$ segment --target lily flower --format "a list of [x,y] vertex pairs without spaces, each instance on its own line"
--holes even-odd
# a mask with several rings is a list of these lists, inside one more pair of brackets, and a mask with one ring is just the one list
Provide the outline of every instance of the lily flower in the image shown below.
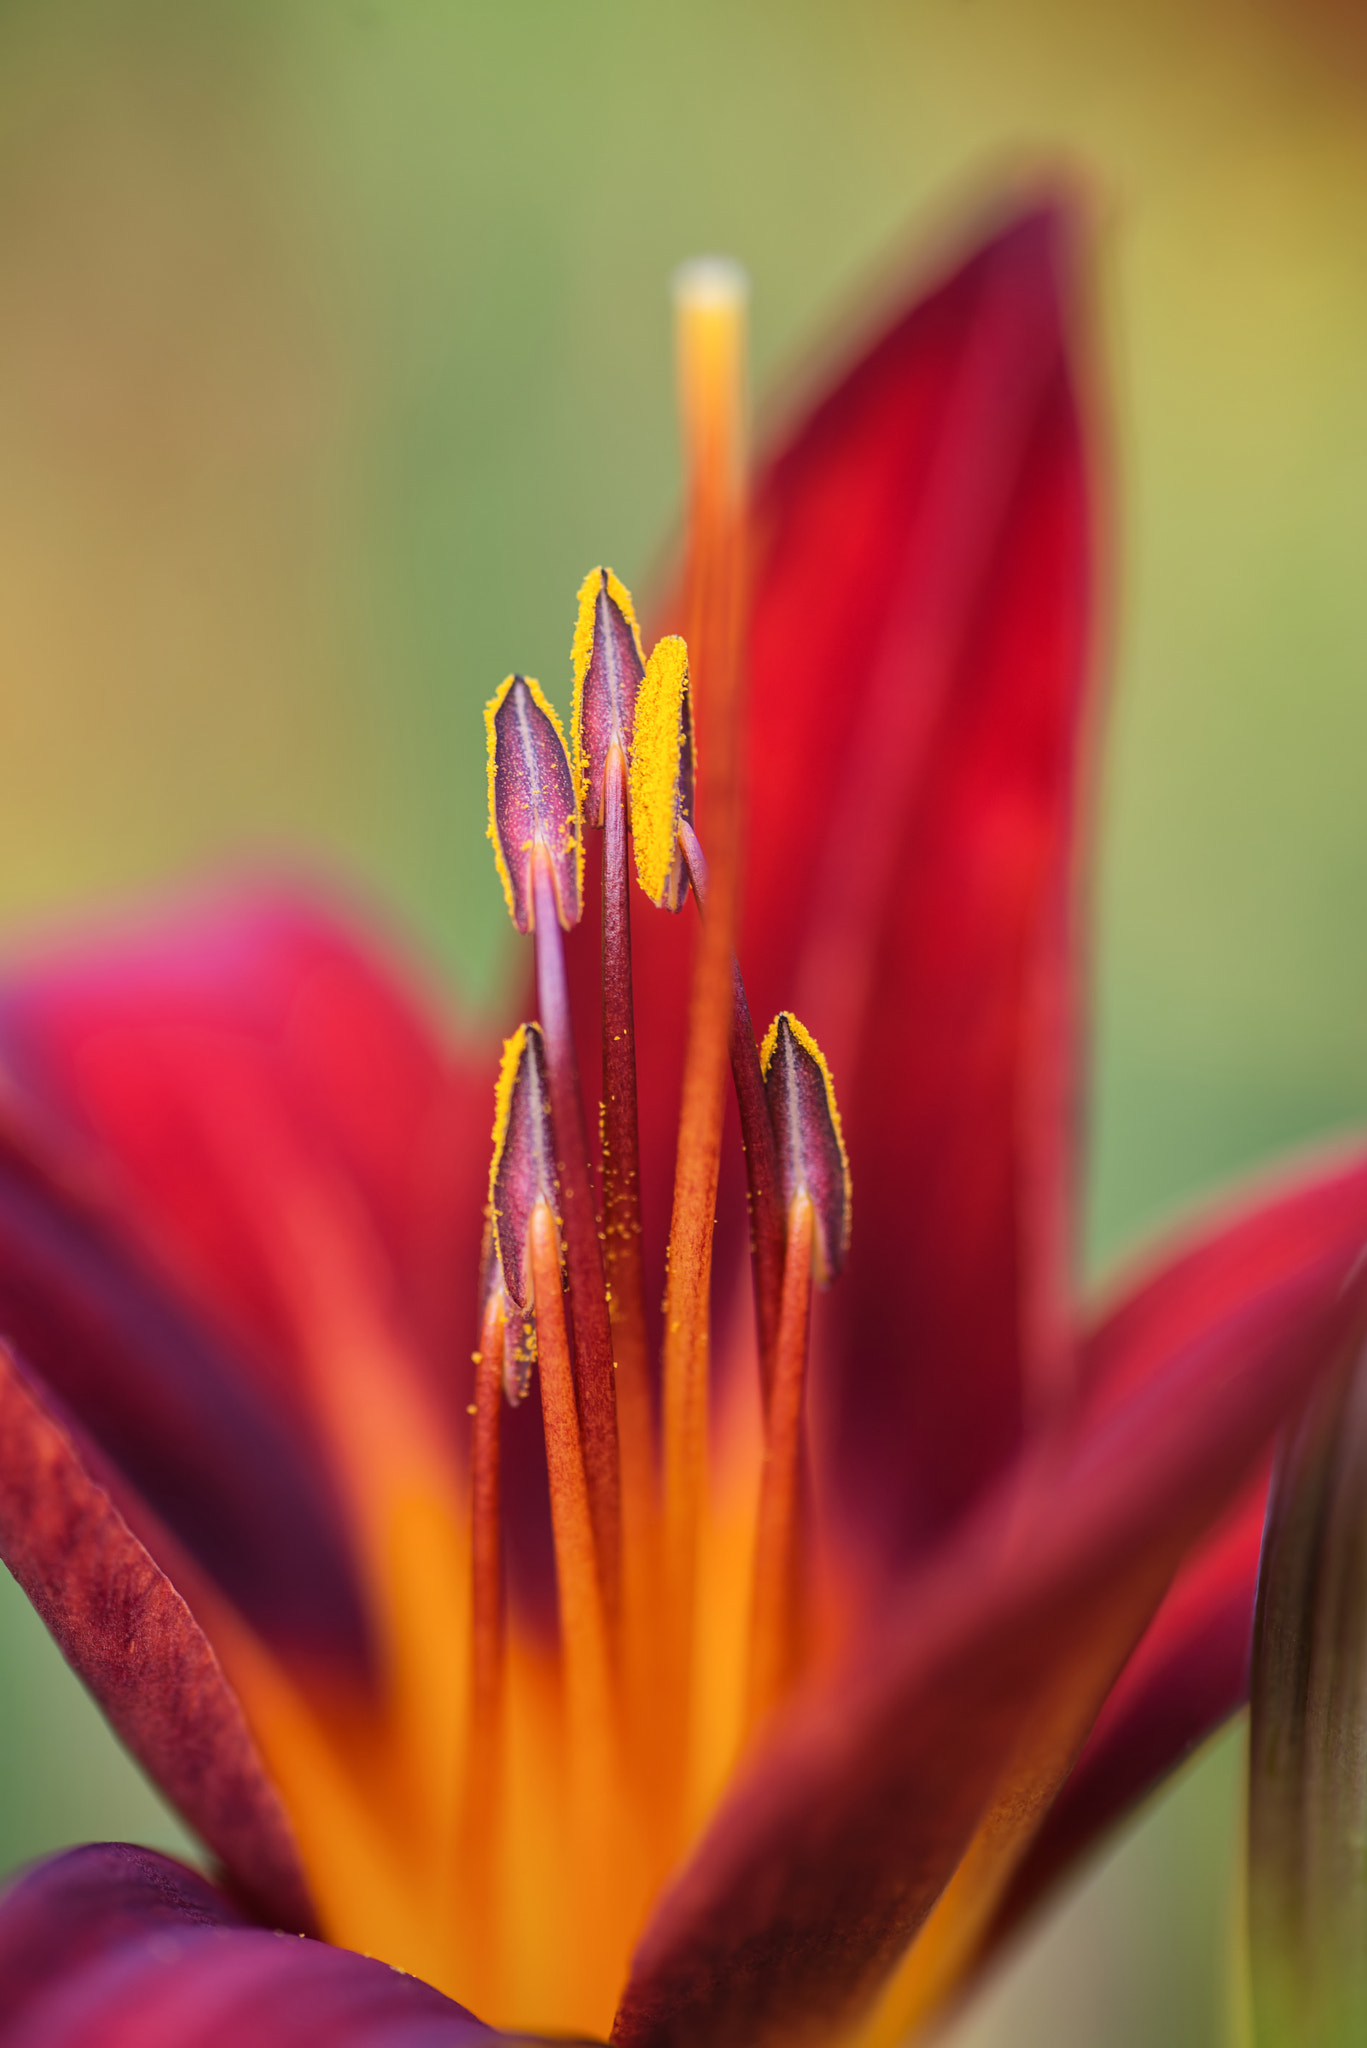
[[[1268,1450],[1284,1419],[1367,1321],[1367,1153],[1342,1156],[1191,1232],[1094,1312],[1072,1278],[1079,794],[1086,781],[1091,527],[1085,437],[1071,350],[1067,223],[1047,210],[1016,217],[896,314],[816,396],[763,467],[742,521],[734,280],[691,278],[684,355],[692,486],[682,628],[647,655],[626,590],[599,570],[581,595],[571,758],[547,699],[514,677],[490,706],[492,827],[514,923],[534,936],[537,989],[505,1050],[447,1028],[410,973],[320,904],[262,893],[207,903],[30,966],[0,989],[0,1552],[121,1737],[210,1851],[217,1881],[128,1845],[75,1849],[23,1874],[0,1902],[0,2045],[329,2041],[370,2048],[581,2031],[632,2048],[894,2043],[944,2011],[1056,1877],[1243,1696]],[[601,1134],[580,1086],[604,1046]],[[724,1141],[728,1059],[747,1149]]]

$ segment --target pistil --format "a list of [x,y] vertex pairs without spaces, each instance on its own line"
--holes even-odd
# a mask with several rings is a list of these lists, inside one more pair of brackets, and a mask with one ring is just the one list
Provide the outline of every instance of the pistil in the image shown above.
[[743,422],[744,278],[733,264],[688,265],[676,281],[680,392],[689,474],[689,525],[685,589],[686,633],[697,693],[700,739],[708,767],[702,807],[714,864],[710,915],[699,933],[694,958],[670,1236],[664,1343],[665,1536],[682,1696],[686,1690],[692,1634],[697,1541],[706,1489],[708,1297],[732,997],[731,969],[738,897],[741,673],[743,610]]

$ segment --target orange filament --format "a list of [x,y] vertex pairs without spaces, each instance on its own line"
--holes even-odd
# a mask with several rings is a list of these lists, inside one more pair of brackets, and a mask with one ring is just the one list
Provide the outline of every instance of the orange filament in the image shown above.
[[[538,1337],[538,1361],[556,1568],[569,1780],[568,1805],[578,1867],[577,1878],[588,1894],[611,1898],[618,1794],[616,1712],[611,1673],[608,1626],[600,1584],[565,1317],[558,1235],[550,1209],[543,1200],[533,1208],[529,1231],[529,1249]],[[591,1992],[591,1980],[575,1993],[580,1999]]]
[[755,1552],[748,1714],[752,1729],[776,1707],[793,1683],[801,1659],[803,1423],[811,1291],[814,1214],[809,1196],[799,1191],[790,1207],[773,1378],[770,1393]]
[[677,325],[683,427],[689,468],[689,516],[685,608],[704,777],[698,794],[714,862],[708,916],[696,942],[681,1106],[665,1309],[664,1364],[665,1533],[674,1663],[664,1698],[670,1710],[687,1712],[698,1542],[706,1486],[708,1293],[732,1002],[731,967],[738,897],[739,817],[739,732],[743,603],[742,529],[744,292],[737,272],[721,265],[693,265],[679,277]]
[[[500,1437],[505,1319],[502,1296],[496,1288],[485,1308],[477,1364],[470,1466],[471,1515],[472,1759],[490,1750],[496,1740],[503,1662],[502,1568],[500,1522]],[[486,1784],[492,1775],[486,1762],[476,1761],[475,1774]]]
[[543,1200],[534,1207],[528,1235],[538,1340],[538,1362],[554,1542],[567,1710],[572,1753],[581,1761],[604,1748],[610,1773],[610,1730],[613,1714],[607,1622],[600,1586],[564,1310],[558,1233],[548,1205]]
[[502,1291],[495,1288],[486,1304],[476,1362],[475,1395],[469,1478],[471,1502],[471,1708],[462,1797],[459,1906],[466,1932],[469,1955],[480,1958],[486,1985],[497,1974],[500,1927],[496,1906],[499,1852],[498,1826],[504,1765],[503,1750],[504,1635],[501,1543],[500,1448],[505,1318]]

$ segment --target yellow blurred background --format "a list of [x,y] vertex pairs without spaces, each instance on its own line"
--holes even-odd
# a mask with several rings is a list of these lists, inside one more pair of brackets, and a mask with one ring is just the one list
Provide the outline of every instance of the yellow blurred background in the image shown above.
[[[0,12],[0,937],[11,950],[34,932],[230,864],[340,870],[435,954],[466,1001],[489,1001],[506,958],[501,908],[482,838],[480,701],[513,665],[564,693],[573,589],[592,560],[644,580],[670,527],[676,478],[665,279],[679,257],[723,248],[752,269],[758,389],[880,277],[1000,188],[1060,173],[1084,188],[1094,228],[1097,365],[1109,482],[1111,711],[1099,803],[1090,1262],[1098,1273],[1164,1214],[1246,1166],[1367,1114],[1367,206],[1367,21],[1349,0],[1111,0],[581,0],[7,0]],[[1227,2038],[1240,1755],[1228,1736],[1116,1848],[956,2034],[958,2048],[1198,2047]],[[90,1835],[180,1842],[6,1580],[0,1600],[0,1867]]]

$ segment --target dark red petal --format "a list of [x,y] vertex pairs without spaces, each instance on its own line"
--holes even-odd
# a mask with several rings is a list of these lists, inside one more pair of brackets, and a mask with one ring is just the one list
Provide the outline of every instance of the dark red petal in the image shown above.
[[[1071,1130],[1065,1100],[1071,1053],[1071,995],[1065,952],[1076,741],[1083,691],[1089,596],[1088,510],[1057,217],[1037,212],[1018,219],[894,321],[801,419],[758,483],[748,749],[750,804],[741,963],[756,1016],[792,1006],[815,1033],[837,1077],[860,1218],[848,1268],[819,1323],[816,1368],[826,1410],[817,1435],[843,1506],[886,1558],[905,1556],[941,1531],[1018,1444],[1027,1401],[1046,1403],[1068,1366],[1061,1334]],[[641,1061],[643,1205],[649,1241],[663,1241],[678,1106],[688,933],[638,914],[633,924]],[[735,1174],[717,1244],[745,1250],[743,1194]],[[577,959],[586,1029],[597,961]],[[707,774],[707,732],[699,732],[699,775]]]
[[[1247,1698],[1250,1643],[1266,1494],[1264,1472],[1184,1567],[1127,1666],[1001,1906],[991,1938],[998,1942],[1079,1856]],[[1136,1393],[1177,1351],[1237,1311],[1242,1299],[1290,1271],[1318,1246],[1350,1258],[1367,1233],[1367,1171],[1349,1162],[1291,1187],[1213,1228],[1128,1286],[1088,1338],[1084,1362],[1095,1412]]]
[[316,1942],[275,1935],[245,1925],[228,1900],[192,1872],[162,1856],[120,1845],[98,1845],[69,1852],[28,1872],[0,1900],[0,2048],[248,2048],[460,2048],[506,2040],[436,1990],[381,1963]]
[[313,1916],[294,1832],[217,1659],[189,1609],[85,1468],[74,1447],[5,1351],[0,1350],[0,1555],[127,1747],[230,1872],[243,1891],[273,1923],[298,1929],[312,1925]]
[[86,1178],[54,1163],[52,1144],[0,1109],[0,1326],[112,1469],[264,1637],[292,1660],[344,1669],[364,1680],[369,1668],[369,1646],[350,1545],[329,1480],[298,1422],[271,1400],[242,1359],[128,1239],[121,1217]]
[[[692,1863],[660,1904],[640,1946],[615,2038],[635,2048],[799,2044],[834,2026],[867,1999],[940,1894],[1035,1716],[1077,1715],[1077,1737],[1148,1624],[1184,1555],[1247,1483],[1279,1420],[1321,1368],[1360,1337],[1367,1301],[1361,1250],[1367,1230],[1367,1164],[1287,1206],[1280,1231],[1265,1227],[1266,1270],[1245,1272],[1242,1292],[1212,1286],[1203,1316],[1170,1317],[1184,1329],[1157,1369],[1122,1393],[1101,1388],[1085,1419],[1029,1456],[1004,1497],[972,1519],[882,1612],[852,1667],[796,1709],[723,1807]],[[1162,1318],[1135,1314],[1135,1325],[1154,1330]]]
[[1180,1572],[1111,1693],[1062,1790],[1015,1875],[993,1923],[985,1953],[995,1948],[1130,1808],[1191,1754],[1198,1744],[1247,1701],[1253,1615],[1268,1479],[1264,1471]]

